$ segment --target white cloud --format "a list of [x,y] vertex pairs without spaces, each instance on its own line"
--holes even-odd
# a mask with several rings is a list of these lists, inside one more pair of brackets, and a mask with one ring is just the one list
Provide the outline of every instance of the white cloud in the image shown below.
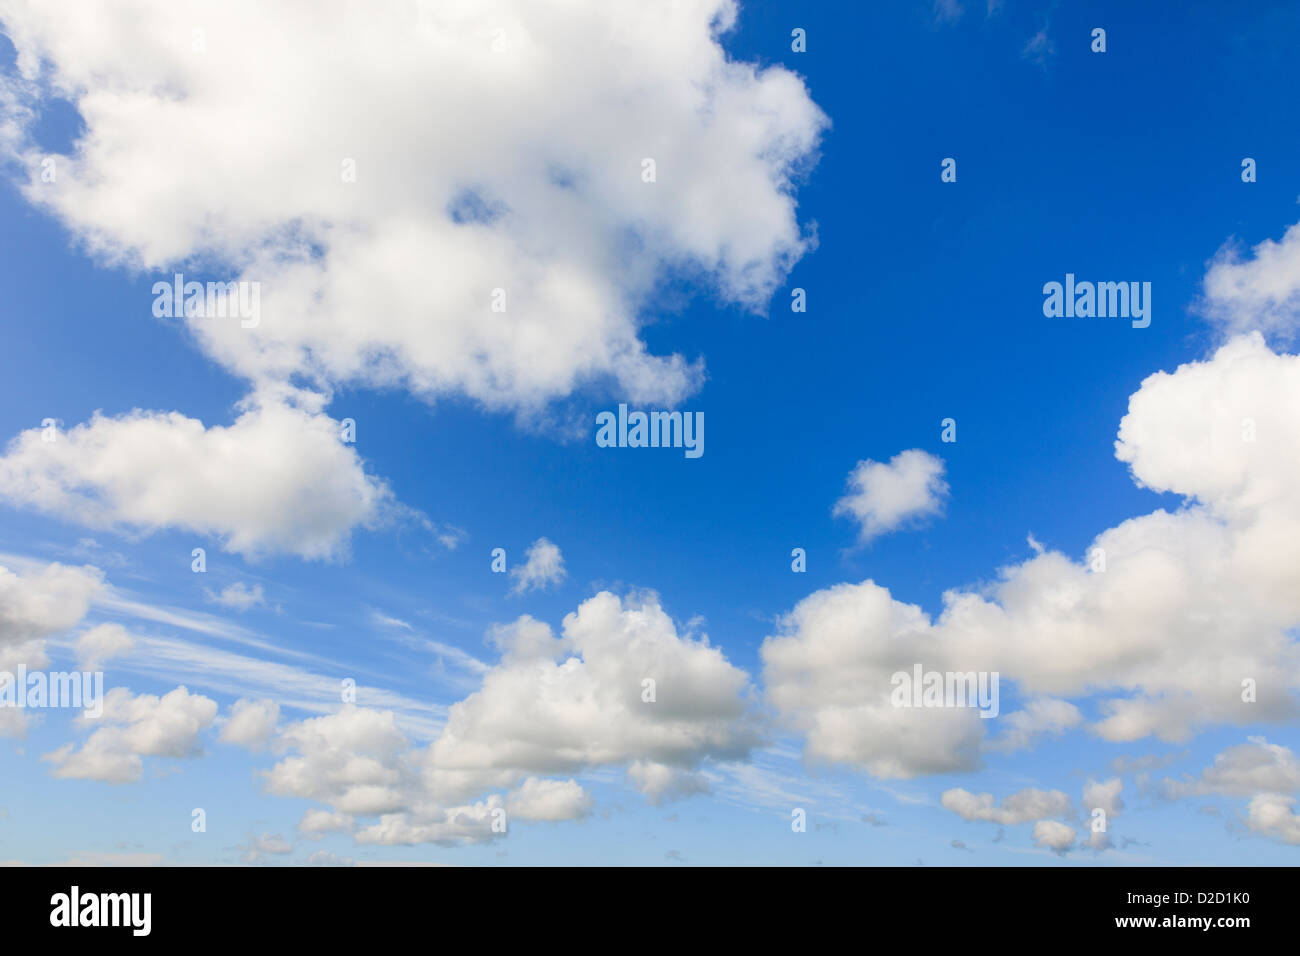
[[961,788],[946,790],[941,797],[942,806],[969,821],[983,821],[1006,825],[1012,825],[1041,820],[1048,817],[1065,815],[1072,812],[1072,805],[1068,795],[1059,790],[1045,791],[1034,788],[1025,788],[1004,798],[999,806],[992,793],[975,794]]
[[336,811],[351,815],[368,815],[392,812],[406,805],[405,790],[413,775],[400,758],[410,745],[395,725],[393,714],[348,705],[335,714],[305,720],[283,728],[277,740],[279,748],[294,751],[265,774],[268,791],[276,795],[311,799],[331,805]]
[[214,595],[209,592],[210,599],[221,606],[243,612],[257,606],[264,606],[266,602],[263,586],[259,583],[250,588],[242,582],[235,582]]
[[[945,592],[942,612],[936,620],[870,581],[832,586],[802,600],[761,648],[768,697],[785,719],[805,734],[807,756],[855,765],[879,777],[973,769],[978,764],[988,726],[972,710],[891,707],[889,675],[920,662],[930,671],[996,672],[1024,698],[1095,698],[1100,717],[1088,729],[1110,742],[1129,742],[1152,736],[1181,743],[1204,727],[1292,720],[1298,712],[1293,692],[1300,684],[1300,653],[1293,632],[1300,623],[1300,393],[1300,356],[1274,354],[1257,333],[1228,342],[1209,358],[1150,376],[1130,399],[1115,451],[1143,486],[1184,496],[1184,507],[1130,519],[1098,536],[1080,562],[1048,550],[1001,570],[994,583]],[[1039,720],[1032,714],[1012,720],[1005,742],[1012,743]]]
[[354,822],[352,817],[346,814],[318,809],[312,809],[305,812],[302,819],[298,825],[299,832],[308,837],[314,839],[329,833],[351,831]]
[[933,670],[944,653],[926,616],[919,608],[893,601],[888,591],[868,581],[858,585],[842,584],[810,594],[780,621],[781,634],[766,638],[760,650],[768,700],[805,739],[805,754],[809,759],[858,765],[877,777],[891,778],[974,769],[978,764],[984,721],[968,708],[900,708],[891,703],[892,675],[900,671],[911,672],[916,661]]
[[899,453],[886,464],[869,460],[860,461],[848,478],[848,493],[834,504],[833,514],[852,516],[860,524],[860,539],[864,542],[897,529],[914,520],[939,513],[948,494],[948,485],[943,481],[944,464],[942,460],[919,449],[911,449]]
[[41,757],[55,765],[53,776],[64,778],[89,779],[118,784],[141,779],[144,756],[180,758],[201,754],[200,733],[210,726],[217,713],[217,704],[209,698],[189,693],[183,685],[161,697],[143,694],[134,697],[124,688],[114,688],[105,695],[103,715],[97,719],[77,718],[80,723],[98,727],[78,749],[71,743]]
[[294,847],[279,834],[272,834],[264,833],[260,836],[249,835],[247,844],[240,847],[245,851],[242,857],[243,862],[253,864],[261,862],[267,855],[280,856],[292,854]]
[[337,423],[314,408],[319,400],[300,392],[292,402],[270,397],[246,402],[233,425],[208,427],[178,413],[135,412],[112,418],[98,414],[47,443],[40,429],[29,429],[15,438],[0,461],[0,494],[16,504],[29,506],[89,526],[146,531],[172,527],[218,537],[228,550],[249,556],[286,551],[308,558],[332,558],[346,550],[352,528],[377,524],[392,502],[385,484],[365,474],[356,450],[340,441]]
[[1049,849],[1059,854],[1063,854],[1073,847],[1077,834],[1075,829],[1063,823],[1052,820],[1042,820],[1034,824],[1032,838],[1035,845]]
[[130,652],[135,646],[135,641],[123,626],[115,623],[108,623],[95,626],[82,633],[77,640],[76,649],[80,669],[91,671],[101,670],[104,663],[110,659]]
[[1082,796],[1084,812],[1089,815],[1095,809],[1103,809],[1109,818],[1119,815],[1123,809],[1124,803],[1120,795],[1123,787],[1122,778],[1116,777],[1099,782],[1089,778],[1084,787]]
[[558,546],[544,537],[537,540],[526,550],[524,563],[515,567],[509,574],[516,580],[510,592],[518,594],[533,590],[540,590],[563,581],[566,575],[562,554]]
[[636,788],[653,805],[709,792],[708,780],[703,774],[653,762],[637,761],[628,768],[628,777]]
[[523,820],[556,822],[583,818],[591,813],[592,799],[573,779],[565,781],[530,777],[507,796],[506,805],[510,817]]
[[[577,782],[545,778],[630,764],[629,777],[653,800],[698,790],[703,784],[693,773],[704,761],[743,759],[760,740],[747,677],[704,638],[680,633],[652,594],[623,599],[602,591],[563,619],[563,636],[556,638],[546,624],[526,616],[492,635],[502,660],[483,675],[481,689],[450,707],[443,732],[426,748],[414,750],[395,724],[393,714],[348,706],[336,713],[290,725],[277,737],[278,746],[289,754],[267,773],[267,790],[278,795],[310,799],[351,817],[379,816],[379,821],[355,831],[358,842],[392,844],[481,842],[497,836],[495,810],[525,819],[574,819],[589,812],[589,799]],[[654,701],[647,700],[646,680],[654,681]]]
[[1012,752],[1032,746],[1039,737],[1046,735],[1059,735],[1082,724],[1084,719],[1082,714],[1076,706],[1066,701],[1045,697],[1028,701],[1022,710],[1007,714],[1001,721],[1001,731],[998,737],[989,743],[989,749],[1007,752]]
[[1248,807],[1247,824],[1251,830],[1264,836],[1294,845],[1300,845],[1300,817],[1294,811],[1295,798],[1273,793],[1261,793],[1252,798]]
[[[424,397],[463,392],[491,407],[531,409],[594,378],[612,378],[629,400],[671,402],[699,384],[702,370],[677,356],[651,357],[637,333],[639,318],[664,270],[705,278],[721,299],[759,309],[809,244],[796,219],[791,180],[811,157],[826,122],[796,75],[778,65],[761,69],[728,60],[715,34],[736,19],[731,0],[691,0],[653,8],[632,0],[508,0],[488,6],[469,0],[362,9],[352,4],[227,3],[217,17],[206,4],[181,0],[131,0],[114,12],[91,6],[72,19],[36,2],[8,2],[4,19],[23,79],[5,83],[22,107],[39,106],[42,80],[75,103],[87,127],[72,155],[60,158],[57,184],[32,179],[26,196],[54,213],[100,257],[157,271],[208,253],[262,284],[260,325],[197,318],[189,324],[205,350],[233,372],[262,383],[304,373],[321,383],[399,384]],[[23,137],[14,148],[39,174],[41,151]],[[642,159],[656,160],[656,182],[642,182]],[[506,290],[507,312],[490,310],[495,288]],[[190,49],[194,30],[202,30],[203,52]],[[355,160],[355,183],[342,175],[348,159]]]
[[0,565],[0,670],[14,671],[19,665],[38,666],[45,662],[44,639],[73,627],[85,617],[92,598],[102,587],[104,574],[96,568],[88,566],[78,568],[55,563],[42,566],[33,563],[17,572]]
[[[439,796],[453,798],[472,796],[483,780],[516,778],[523,770],[553,774],[644,760],[690,768],[706,758],[734,759],[745,755],[760,739],[747,698],[749,679],[705,639],[681,635],[652,594],[624,600],[602,591],[564,618],[562,639],[542,635],[545,624],[522,618],[513,645],[504,634],[497,638],[507,649],[501,663],[484,676],[482,689],[450,708],[446,730],[428,751],[429,772]],[[654,702],[645,701],[647,681],[653,681]]]
[[1179,781],[1168,779],[1164,782],[1165,792],[1172,797],[1213,794],[1232,796],[1247,796],[1263,791],[1282,793],[1300,791],[1300,758],[1288,747],[1269,743],[1264,737],[1248,737],[1248,742],[1234,746],[1216,755],[1211,766],[1205,769],[1198,779]]
[[1254,247],[1250,257],[1243,258],[1235,246],[1227,245],[1218,252],[1205,277],[1202,311],[1229,335],[1256,329],[1290,340],[1300,328],[1300,223],[1287,228],[1280,242],[1266,239]]
[[[57,563],[45,564],[20,559],[18,572],[0,565],[0,671],[11,675],[21,667],[36,668],[48,663],[45,647],[47,638],[76,626],[86,615],[93,599],[103,588],[103,572],[91,566],[73,567]],[[26,709],[0,708],[0,738],[23,738],[26,734],[31,718]],[[6,682],[14,677],[0,676],[0,682]]]
[[264,748],[276,728],[280,715],[280,706],[272,700],[239,699],[232,706],[230,714],[220,732],[219,739],[223,743],[240,746],[253,750]]

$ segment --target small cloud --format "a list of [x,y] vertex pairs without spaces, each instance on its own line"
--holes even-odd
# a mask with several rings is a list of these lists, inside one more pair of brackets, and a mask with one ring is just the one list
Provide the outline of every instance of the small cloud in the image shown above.
[[294,847],[280,835],[263,833],[260,837],[249,833],[249,841],[247,845],[240,845],[240,849],[244,850],[242,861],[248,863],[259,863],[266,855],[275,855],[279,856],[292,854]]
[[209,600],[221,606],[241,612],[245,612],[256,606],[264,606],[266,602],[263,587],[259,584],[249,588],[242,582],[236,582],[223,590],[218,594],[214,594],[208,589],[207,593]]
[[223,743],[244,747],[251,750],[261,750],[274,732],[280,716],[280,706],[272,700],[239,699],[235,702],[218,738]]
[[1054,820],[1040,820],[1034,824],[1032,832],[1032,839],[1035,845],[1052,851],[1062,856],[1073,847],[1076,839],[1077,833],[1074,828]]
[[415,630],[411,624],[403,620],[383,613],[376,610],[371,610],[371,622],[376,625],[394,629],[403,629],[409,631]]
[[859,462],[848,478],[848,492],[834,504],[833,515],[851,515],[860,525],[859,540],[865,543],[881,535],[894,531],[915,520],[940,513],[950,490],[943,479],[944,461],[919,449],[911,449],[899,453],[887,463],[865,460]]
[[436,533],[437,539],[443,546],[449,550],[454,550],[467,538],[467,533],[461,529],[451,526],[442,526]]
[[548,586],[563,581],[567,574],[560,548],[543,536],[529,546],[525,554],[525,563],[514,568],[510,573],[516,581],[510,593],[519,594],[532,590],[543,590]]
[[1045,67],[1047,62],[1055,53],[1054,43],[1048,35],[1048,26],[1044,25],[1025,45],[1022,52],[1023,57]]
[[95,626],[82,633],[77,641],[76,650],[80,668],[87,671],[100,671],[104,662],[112,658],[130,652],[136,643],[123,626],[112,623]]

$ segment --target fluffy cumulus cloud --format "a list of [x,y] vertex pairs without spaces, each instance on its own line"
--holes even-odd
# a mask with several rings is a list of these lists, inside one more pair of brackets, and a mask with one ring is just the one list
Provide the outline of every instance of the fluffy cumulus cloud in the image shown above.
[[1253,831],[1263,836],[1294,845],[1300,845],[1300,817],[1293,808],[1296,802],[1296,798],[1272,793],[1262,793],[1252,798],[1248,807],[1247,825]]
[[183,685],[161,697],[143,694],[133,695],[124,688],[116,688],[105,694],[102,716],[96,719],[77,718],[84,725],[97,727],[79,748],[70,743],[42,757],[53,765],[55,777],[97,780],[114,784],[138,781],[143,773],[143,756],[179,758],[194,756],[202,752],[201,733],[211,725],[217,713],[217,702],[200,695],[190,693]]
[[[1183,508],[1136,517],[1100,534],[1078,560],[1048,549],[1002,571],[996,581],[980,590],[949,590],[936,620],[872,582],[836,585],[804,598],[761,649],[769,699],[805,736],[808,756],[856,765],[880,777],[969,769],[978,764],[988,726],[972,710],[896,708],[890,704],[890,675],[920,662],[927,670],[1000,673],[1004,694],[1009,685],[1026,698],[1089,698],[1099,713],[1087,728],[1108,741],[1128,742],[1154,735],[1168,741],[1185,741],[1206,725],[1293,720],[1300,665],[1293,629],[1300,625],[1300,394],[1300,356],[1273,353],[1256,332],[1227,342],[1209,358],[1150,376],[1134,395],[1120,425],[1116,454],[1142,486],[1183,496]],[[1063,705],[1030,704],[1024,718],[1010,717],[1010,742],[1039,730],[1066,730],[1076,721]]]
[[977,765],[983,722],[971,708],[896,708],[891,699],[894,673],[911,673],[915,662],[922,661],[928,670],[941,652],[932,626],[919,608],[894,601],[886,589],[870,582],[836,585],[805,598],[781,622],[781,634],[764,640],[761,651],[768,700],[805,736],[805,754],[809,759],[860,766],[877,777],[890,778],[972,769]]
[[[680,356],[651,356],[637,332],[649,295],[667,271],[703,279],[722,300],[760,309],[810,242],[797,220],[792,185],[813,156],[826,121],[797,76],[780,66],[761,68],[728,60],[718,37],[736,18],[732,0],[686,0],[650,6],[631,0],[455,0],[363,8],[341,1],[312,6],[244,0],[223,5],[217,18],[203,2],[132,0],[112,10],[91,6],[72,19],[40,2],[5,0],[0,15],[18,51],[19,78],[6,91],[18,104],[6,129],[8,148],[33,170],[26,196],[61,219],[97,256],[159,273],[199,256],[228,266],[217,278],[260,282],[258,326],[198,317],[186,320],[205,349],[234,373],[261,382],[302,374],[323,385],[353,382],[403,386],[424,397],[461,392],[493,408],[532,409],[592,379],[612,380],[631,401],[676,401],[699,384],[702,369]],[[59,163],[56,183],[40,182],[40,153],[20,122],[46,88],[74,101],[86,131]],[[395,108],[416,98],[422,109]]]
[[277,738],[278,748],[292,752],[266,773],[266,790],[276,795],[311,799],[329,804],[335,811],[351,815],[373,815],[403,808],[412,774],[401,757],[411,746],[396,726],[393,714],[349,705],[335,714],[309,719],[287,726]]
[[1103,810],[1108,817],[1119,815],[1125,806],[1120,795],[1122,791],[1123,783],[1121,778],[1116,777],[1101,781],[1090,779],[1085,784],[1082,795],[1084,810],[1088,814],[1097,809]]
[[1034,824],[1032,832],[1032,839],[1035,845],[1050,850],[1062,855],[1073,847],[1077,836],[1077,831],[1068,825],[1055,820],[1042,820]]
[[0,565],[0,670],[12,671],[18,666],[41,666],[46,660],[44,649],[44,639],[75,626],[85,617],[93,597],[103,586],[103,573],[91,566],[75,567],[54,563],[42,566],[32,565],[14,570]]
[[1249,797],[1244,816],[1245,826],[1261,837],[1300,846],[1300,816],[1295,811],[1296,795],[1300,793],[1300,758],[1288,747],[1272,743],[1262,736],[1252,736],[1244,743],[1231,747],[1215,756],[1211,765],[1194,778],[1186,775],[1181,779],[1164,779],[1163,793],[1171,798],[1202,796]]
[[1164,787],[1166,794],[1173,797],[1196,795],[1248,796],[1261,792],[1285,793],[1300,792],[1300,758],[1288,747],[1269,743],[1264,737],[1250,737],[1247,742],[1228,749],[1216,755],[1211,766],[1205,769],[1197,779],[1165,780]]
[[899,453],[887,463],[866,460],[859,462],[849,476],[847,493],[834,506],[834,515],[849,515],[860,524],[860,539],[865,542],[917,520],[940,512],[949,490],[943,478],[944,464],[942,460],[919,449],[911,449]]
[[663,764],[646,761],[637,761],[628,768],[628,778],[636,789],[644,795],[651,804],[657,804],[709,792],[708,780],[703,774]]
[[589,814],[592,803],[590,796],[572,779],[565,781],[531,777],[508,795],[506,804],[509,814],[517,819],[555,822],[580,818]]
[[266,745],[274,732],[279,721],[280,709],[278,704],[270,700],[239,699],[233,704],[229,716],[224,723],[218,738],[221,742],[256,750]]
[[1073,806],[1068,795],[1059,790],[1045,791],[1033,788],[1027,788],[1007,796],[999,804],[991,793],[974,794],[960,787],[943,792],[941,799],[942,806],[969,821],[981,821],[1007,825],[1013,825],[1043,820],[1050,817],[1067,815],[1073,812]]
[[114,623],[106,623],[89,628],[78,637],[76,645],[79,666],[84,670],[94,671],[102,669],[104,663],[112,658],[128,653],[135,648],[135,641],[122,625]]
[[264,606],[266,602],[263,585],[259,584],[249,587],[242,582],[236,582],[216,593],[209,592],[209,599],[223,607],[242,612],[247,611],[255,607]]
[[653,802],[703,791],[696,769],[705,761],[743,759],[761,739],[747,674],[731,665],[706,637],[681,634],[652,594],[623,599],[602,591],[565,617],[560,637],[544,623],[526,616],[494,633],[502,659],[484,675],[481,689],[451,707],[442,733],[426,748],[413,748],[396,727],[392,714],[348,705],[337,713],[289,725],[276,738],[285,755],[266,775],[267,789],[274,794],[311,799],[348,818],[371,817],[355,829],[358,842],[384,844],[482,842],[502,832],[509,819],[555,821],[581,818],[590,811],[591,798],[571,775],[611,766],[628,766],[630,779]]
[[1249,257],[1243,257],[1235,245],[1225,246],[1216,256],[1207,272],[1204,282],[1202,310],[1228,334],[1258,329],[1290,340],[1300,328],[1300,223],[1287,229],[1280,241],[1266,239],[1254,247]]
[[1042,736],[1056,736],[1081,725],[1084,721],[1083,714],[1075,705],[1067,701],[1050,698],[1038,698],[1027,702],[1022,709],[1006,715],[999,723],[999,735],[989,743],[989,749],[1010,752],[1032,747]]
[[511,589],[512,593],[519,594],[532,590],[540,590],[562,581],[566,575],[561,549],[544,536],[535,541],[526,551],[524,563],[515,567],[510,573],[515,582]]
[[[0,565],[0,689],[12,693],[21,689],[7,687],[19,667],[39,668],[47,663],[46,639],[76,626],[85,616],[95,595],[103,586],[103,573],[91,566],[75,567],[54,563],[45,565],[23,561],[17,571]],[[0,738],[20,738],[26,735],[30,722],[29,711],[14,707],[0,707]]]
[[298,825],[299,832],[308,838],[316,839],[330,833],[350,831],[353,825],[353,818],[346,814],[319,809],[311,809],[306,812]]
[[374,524],[386,517],[392,497],[384,483],[367,475],[355,450],[340,440],[339,423],[320,413],[312,397],[298,393],[294,400],[268,395],[246,402],[242,414],[229,426],[209,426],[179,413],[135,412],[116,417],[97,416],[46,441],[43,429],[31,429],[15,437],[0,460],[0,494],[13,503],[28,506],[90,526],[149,532],[170,526],[217,537],[227,549],[249,556],[288,551],[309,558],[329,558],[345,551],[353,527]]

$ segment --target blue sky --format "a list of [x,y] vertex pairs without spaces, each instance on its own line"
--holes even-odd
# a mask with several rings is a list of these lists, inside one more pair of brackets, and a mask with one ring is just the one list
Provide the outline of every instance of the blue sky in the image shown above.
[[[806,731],[774,702],[760,649],[798,602],[834,586],[871,580],[934,617],[948,588],[978,590],[1036,555],[1027,538],[1080,563],[1098,533],[1162,508],[1181,514],[1183,495],[1139,486],[1115,452],[1116,430],[1147,375],[1210,358],[1227,333],[1203,308],[1207,268],[1228,242],[1249,251],[1295,222],[1300,121],[1289,83],[1300,13],[1288,4],[1190,3],[1178,13],[1117,3],[1004,3],[789,5],[749,1],[718,41],[730,60],[794,72],[830,123],[821,131],[793,99],[778,101],[775,121],[817,142],[781,156],[801,236],[815,238],[789,268],[770,265],[759,305],[726,295],[727,269],[691,260],[691,243],[646,240],[660,271],[629,305],[648,353],[703,361],[704,380],[678,400],[633,403],[704,412],[706,453],[596,447],[593,417],[629,399],[626,383],[601,375],[547,391],[542,402],[487,402],[471,388],[439,387],[435,400],[400,381],[292,378],[326,398],[321,414],[357,422],[356,455],[402,507],[380,528],[352,527],[330,560],[274,549],[248,554],[179,521],[95,518],[35,501],[18,476],[44,473],[13,444],[0,488],[0,566],[94,566],[105,580],[82,618],[47,635],[50,669],[74,666],[76,636],[101,623],[121,624],[135,646],[104,664],[108,686],[161,696],[181,685],[218,705],[184,758],[145,753],[139,780],[61,779],[43,756],[89,736],[68,711],[49,711],[1,746],[0,860],[297,863],[322,853],[361,862],[698,864],[1087,865],[1292,863],[1287,825],[1247,809],[1256,795],[1228,787],[1174,795],[1161,780],[1192,781],[1232,747],[1296,747],[1294,718],[1209,720],[1178,741],[1151,734],[1115,741],[1093,731],[1104,699],[1138,693],[1141,676],[1049,696],[1073,702],[1082,721],[1014,752],[980,752],[974,768],[891,777],[806,752]],[[703,635],[748,677],[764,740],[737,761],[702,750],[678,768],[710,791],[653,803],[624,778],[635,754],[539,775],[580,784],[588,799],[577,819],[513,821],[506,838],[378,844],[335,831],[314,840],[298,829],[304,812],[330,802],[268,793],[266,772],[295,753],[280,735],[293,723],[330,713],[340,678],[357,680],[360,706],[393,711],[412,748],[430,744],[452,705],[472,694],[502,654],[484,635],[527,614],[561,632],[563,618],[602,590],[628,601],[650,589],[681,635]],[[160,213],[88,174],[113,157],[86,146],[89,132],[132,135],[111,109],[83,118],[77,94],[76,43],[87,68],[116,55],[17,6],[1,16],[0,75],[12,116],[26,103],[35,114],[6,147],[0,202],[0,296],[8,319],[0,364],[0,434],[7,441],[53,417],[66,428],[139,410],[182,413],[209,428],[233,424],[251,380],[180,322],[151,315],[153,283],[178,271],[213,279],[238,275],[254,245],[238,228],[221,251],[193,243],[137,255],[142,220]],[[854,517],[831,513],[859,461],[887,462],[910,448],[941,459],[947,490],[937,510],[864,543]],[[962,819],[942,798],[956,788],[1001,799],[1027,788],[1067,793],[1071,810],[1052,816],[1087,837],[1085,781],[1122,779],[1123,810],[1110,820],[1111,848],[1057,847],[1034,824]],[[1151,282],[1153,322],[1142,330],[1119,318],[1046,319],[1041,286],[1070,272],[1082,279]],[[225,160],[151,154],[160,168],[129,173],[178,179],[195,206],[267,187],[234,179]],[[514,569],[541,537],[561,548],[565,577],[519,595],[489,564],[498,546]],[[238,699],[278,702],[278,728],[259,750],[217,739]],[[42,204],[35,158],[85,151],[81,198]],[[703,201],[722,180],[704,167],[701,191],[658,226],[688,229],[715,215],[734,250],[752,227]],[[455,299],[455,267],[403,273],[414,300]],[[439,116],[412,89],[393,114],[439,142]],[[375,295],[375,309],[345,320],[383,328],[411,300]],[[1003,674],[1004,716],[1040,692]],[[265,598],[242,612],[214,598],[239,583]],[[44,73],[24,76],[15,50],[23,45],[47,59]],[[754,90],[740,83],[715,109],[750,110]],[[660,41],[685,50],[712,40],[665,29]],[[369,141],[371,169],[403,144]],[[160,55],[158,76],[201,84]],[[466,800],[513,789],[533,767]],[[1272,326],[1268,345],[1285,356],[1287,327]],[[1115,758],[1148,758],[1153,770],[1117,769]],[[250,141],[271,110],[249,105]],[[942,158],[957,159],[957,182],[940,182]],[[460,95],[473,111],[477,75],[469,72]],[[193,547],[207,549],[207,573],[191,572]],[[794,807],[807,809],[807,833],[791,832]],[[807,52],[790,50],[791,29],[807,30]],[[1257,160],[1258,181],[1241,181],[1242,158]],[[941,420],[957,420],[957,442],[941,442]],[[807,573],[791,572],[794,547],[807,550]],[[1090,51],[1092,28],[1106,29],[1106,52]],[[792,289],[806,289],[807,312],[790,310]],[[737,146],[736,175],[760,160]],[[207,832],[191,832],[194,807],[206,809]],[[227,133],[232,156],[245,148],[238,125]],[[1270,623],[1294,641],[1282,611]],[[1188,660],[1224,661],[1202,647]],[[485,108],[477,122],[510,124]],[[569,127],[550,127],[560,149]]]

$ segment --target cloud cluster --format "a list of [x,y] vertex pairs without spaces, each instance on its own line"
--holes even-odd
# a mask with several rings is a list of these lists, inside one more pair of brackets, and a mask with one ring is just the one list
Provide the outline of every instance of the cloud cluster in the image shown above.
[[1073,805],[1068,795],[1059,790],[1045,791],[1034,788],[1023,789],[1006,797],[999,805],[991,793],[975,794],[960,788],[944,791],[940,800],[944,807],[969,821],[981,821],[1012,825],[1043,820],[1050,817],[1073,814]]
[[78,718],[81,723],[98,727],[79,748],[71,742],[41,758],[54,765],[53,775],[62,778],[87,779],[117,784],[138,781],[143,773],[143,756],[178,758],[194,756],[202,752],[200,733],[211,725],[217,713],[216,701],[190,692],[183,685],[161,697],[145,694],[133,695],[124,688],[114,688],[105,695],[102,717],[94,720]]
[[807,756],[855,765],[883,777],[966,770],[979,764],[986,729],[972,710],[895,708],[890,703],[890,674],[921,662],[929,671],[996,672],[1026,698],[1053,698],[1066,704],[1030,703],[1024,716],[1011,715],[1002,744],[1028,743],[1036,730],[1066,730],[1077,723],[1067,698],[1089,698],[1100,712],[1087,728],[1108,741],[1129,742],[1153,735],[1168,741],[1185,741],[1205,726],[1294,719],[1300,659],[1293,633],[1300,621],[1300,390],[1300,356],[1273,353],[1258,332],[1229,341],[1208,358],[1150,376],[1134,394],[1119,429],[1116,452],[1140,485],[1183,496],[1183,508],[1136,517],[1100,534],[1080,561],[1047,549],[1001,571],[997,581],[981,590],[949,590],[937,620],[870,581],[832,586],[802,600],[761,648],[768,697],[791,724],[805,733]]
[[258,750],[265,746],[275,731],[280,717],[280,706],[272,700],[239,699],[232,706],[230,714],[223,724],[219,737],[220,742],[244,747],[251,750]]
[[15,571],[0,565],[0,670],[13,671],[19,666],[39,666],[45,662],[44,644],[47,637],[75,626],[85,617],[93,597],[103,585],[103,573],[91,566],[75,567],[54,563],[40,567],[32,566]]
[[291,552],[306,558],[332,558],[346,551],[353,527],[374,525],[386,517],[393,498],[384,483],[366,474],[356,450],[340,440],[338,423],[319,412],[307,395],[301,404],[268,395],[249,402],[231,426],[209,426],[180,414],[137,411],[117,417],[98,415],[48,441],[43,429],[30,429],[17,436],[0,459],[0,494],[12,503],[32,507],[88,526],[148,532],[174,527],[219,538],[228,550],[253,557],[272,552]]
[[1249,797],[1245,817],[1246,828],[1260,836],[1286,843],[1300,845],[1300,816],[1292,809],[1300,792],[1300,758],[1287,746],[1270,743],[1263,736],[1250,736],[1245,743],[1231,747],[1215,756],[1212,763],[1196,778],[1166,779],[1161,783],[1165,796],[1175,799],[1191,796]]
[[654,8],[630,0],[506,0],[486,6],[473,0],[361,8],[341,0],[312,6],[235,0],[220,10],[185,0],[132,0],[112,11],[91,6],[71,19],[41,3],[13,0],[3,10],[22,80],[7,82],[9,95],[29,108],[48,87],[74,102],[86,126],[71,155],[59,157],[56,183],[40,181],[41,154],[21,132],[9,146],[34,171],[25,195],[57,216],[101,258],[159,271],[199,256],[229,264],[243,281],[261,282],[261,323],[247,330],[237,321],[190,318],[190,328],[208,353],[236,374],[261,382],[302,374],[320,384],[398,385],[427,398],[458,392],[494,408],[532,409],[595,378],[610,378],[630,401],[676,402],[698,384],[702,370],[679,356],[651,356],[637,334],[649,294],[668,272],[706,281],[720,299],[759,309],[810,243],[796,219],[792,182],[811,158],[826,122],[798,77],[778,65],[761,69],[729,60],[717,38],[736,18],[732,0],[688,0]]
[[1166,795],[1176,798],[1193,795],[1250,796],[1261,792],[1286,793],[1300,793],[1300,758],[1288,747],[1269,743],[1264,737],[1252,736],[1247,742],[1230,748],[1216,755],[1212,764],[1195,780],[1166,779],[1163,784]]
[[494,634],[502,660],[484,674],[481,689],[451,707],[442,734],[425,749],[414,748],[396,726],[390,713],[349,706],[334,714],[289,725],[278,736],[276,745],[288,754],[266,774],[268,792],[310,799],[327,806],[331,825],[356,817],[379,817],[355,831],[360,843],[482,842],[504,831],[493,825],[509,819],[554,821],[580,818],[590,812],[591,798],[571,775],[611,766],[628,766],[630,779],[655,803],[706,789],[695,769],[704,761],[742,759],[761,739],[748,678],[704,638],[680,633],[652,594],[623,599],[602,591],[564,618],[562,636],[556,637],[547,624],[526,616]]

